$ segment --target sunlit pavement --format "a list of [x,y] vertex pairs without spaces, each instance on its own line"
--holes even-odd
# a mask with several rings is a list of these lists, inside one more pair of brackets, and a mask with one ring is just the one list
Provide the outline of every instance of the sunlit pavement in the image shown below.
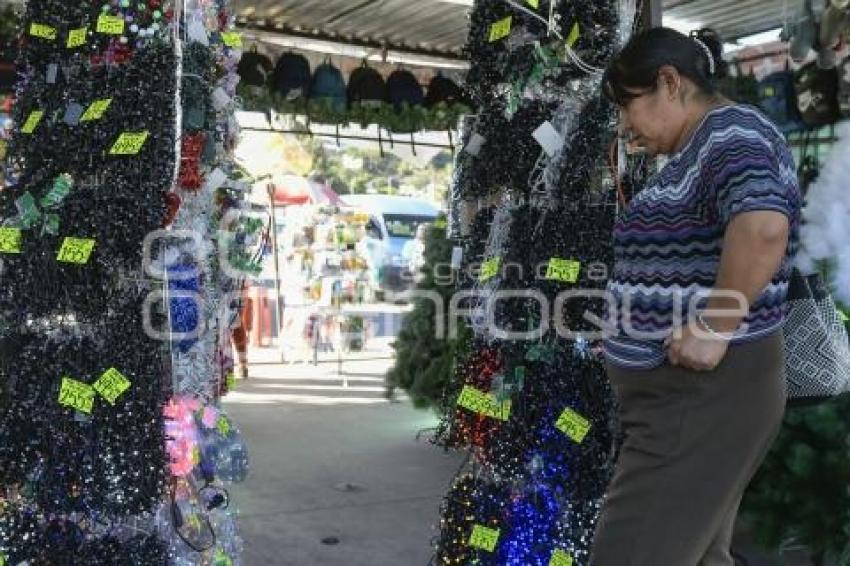
[[252,350],[250,359],[262,361],[251,365],[250,378],[225,400],[226,409],[245,435],[252,456],[252,473],[245,483],[232,488],[232,497],[240,512],[240,527],[245,543],[245,566],[286,565],[394,566],[427,564],[431,554],[431,543],[439,517],[439,507],[462,457],[447,454],[429,443],[427,431],[417,440],[417,433],[437,424],[432,413],[413,409],[406,397],[390,403],[384,396],[384,374],[391,364],[385,347],[357,355],[362,359],[342,363],[343,376],[336,360],[316,365],[300,363],[274,364],[275,350]]

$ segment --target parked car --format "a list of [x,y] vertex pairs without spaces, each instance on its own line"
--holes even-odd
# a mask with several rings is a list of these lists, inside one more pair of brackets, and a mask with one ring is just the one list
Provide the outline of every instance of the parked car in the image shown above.
[[404,255],[406,245],[415,238],[420,225],[435,222],[440,210],[434,205],[426,201],[409,197],[378,195],[348,195],[343,197],[346,205],[353,207],[369,215],[369,220],[366,226],[366,236],[358,245],[358,250],[367,260],[376,288],[382,291],[401,292],[408,290],[413,286],[413,274],[408,270],[409,258]]

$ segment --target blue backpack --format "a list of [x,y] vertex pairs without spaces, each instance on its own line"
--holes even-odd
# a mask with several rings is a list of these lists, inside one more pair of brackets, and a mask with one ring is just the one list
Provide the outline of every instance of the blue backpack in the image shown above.
[[345,80],[340,70],[334,66],[330,62],[326,62],[315,69],[311,91],[311,100],[315,101],[324,100],[329,102],[333,110],[339,112],[344,112],[347,107],[347,90]]
[[790,70],[786,70],[770,74],[759,82],[758,89],[759,106],[763,111],[783,133],[788,133],[801,130],[805,128],[798,110],[794,86],[794,77]]

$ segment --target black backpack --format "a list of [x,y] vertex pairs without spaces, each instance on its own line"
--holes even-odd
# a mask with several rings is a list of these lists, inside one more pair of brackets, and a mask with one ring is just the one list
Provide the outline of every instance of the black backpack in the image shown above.
[[272,92],[290,101],[299,100],[305,100],[310,97],[311,75],[309,61],[302,55],[288,52],[281,55],[276,64],[270,85]]
[[240,83],[246,86],[259,87],[263,87],[267,85],[269,78],[273,69],[273,65],[270,59],[265,55],[257,52],[256,47],[251,50],[243,53],[237,68],[237,72],[240,78]]
[[364,61],[362,66],[353,71],[350,76],[347,90],[349,103],[353,105],[365,103],[369,105],[386,102],[387,98],[387,88],[386,83],[380,73],[375,69],[371,67]]
[[403,104],[407,104],[411,106],[421,106],[424,102],[424,92],[422,87],[416,78],[411,72],[399,69],[393,72],[387,80],[388,96],[389,102],[398,110],[402,109]]
[[797,73],[795,79],[795,85],[797,96],[797,105],[804,123],[810,127],[820,127],[837,122],[840,116],[838,97],[838,74],[835,68],[831,69],[821,69],[813,62],[802,67]]
[[427,95],[425,99],[425,107],[432,108],[441,103],[449,105],[463,103],[463,91],[454,81],[438,73],[432,80],[429,85]]

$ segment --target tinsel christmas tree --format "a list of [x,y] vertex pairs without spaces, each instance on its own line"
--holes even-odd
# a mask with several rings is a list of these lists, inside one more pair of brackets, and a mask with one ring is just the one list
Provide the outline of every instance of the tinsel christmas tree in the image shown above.
[[472,65],[467,85],[478,112],[465,126],[464,149],[458,157],[450,218],[452,233],[464,246],[464,260],[459,272],[474,335],[446,393],[448,412],[437,437],[445,447],[470,449],[472,465],[458,477],[444,504],[436,552],[437,564],[546,565],[587,564],[599,507],[613,471],[617,446],[615,406],[597,343],[607,307],[602,295],[613,259],[610,237],[617,206],[617,195],[606,161],[615,129],[614,109],[601,97],[601,74],[611,57],[630,35],[636,14],[635,1],[536,0],[513,1],[479,0],[473,7],[467,52]]
[[[441,413],[446,409],[442,405],[444,391],[452,374],[453,362],[468,342],[467,326],[462,326],[462,332],[451,338],[437,328],[441,321],[446,320],[454,288],[454,274],[451,268],[453,244],[446,236],[447,226],[445,218],[440,218],[428,227],[425,238],[424,263],[420,271],[416,285],[417,297],[414,301],[412,312],[405,315],[400,333],[392,345],[395,351],[395,364],[387,374],[387,393],[391,398],[396,388],[401,388],[409,394],[415,406],[422,408],[433,408]],[[440,300],[434,300],[432,293],[436,293]]]
[[[225,213],[240,210],[243,185],[226,156],[236,138],[232,116],[239,37],[226,31],[232,22],[223,1],[168,2],[161,0],[84,1],[30,0],[23,13],[14,134],[6,167],[8,185],[0,200],[0,564],[103,565],[238,563],[239,545],[222,482],[242,479],[247,464],[238,432],[216,406],[232,363],[224,340],[238,302],[228,294],[243,276],[239,268],[223,273],[218,256],[250,268],[246,250],[258,221]],[[196,262],[181,261],[191,247]],[[203,156],[192,153],[201,137]]]

